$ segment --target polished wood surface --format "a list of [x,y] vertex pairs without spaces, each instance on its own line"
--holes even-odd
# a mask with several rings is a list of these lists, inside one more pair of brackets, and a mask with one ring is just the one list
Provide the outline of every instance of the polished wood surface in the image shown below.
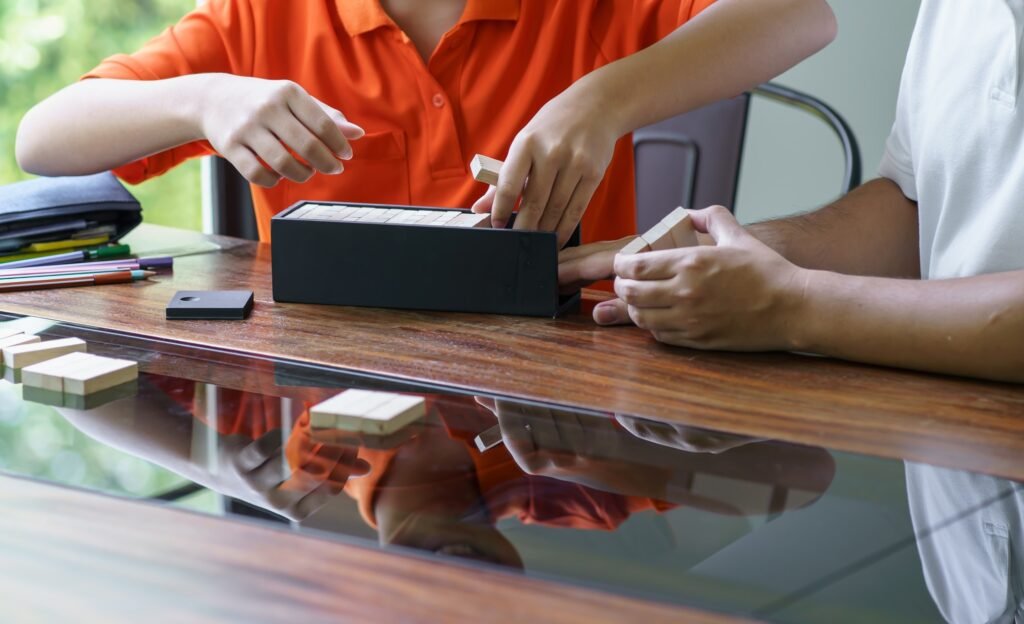
[[0,612],[1,621],[130,622],[461,622],[651,622],[726,623],[735,619],[547,583],[540,580],[417,557],[397,557],[373,549],[333,542],[307,539],[287,531],[215,518],[0,476],[0,582],[4,583]]
[[[967,469],[1024,481],[1024,387],[914,373],[794,355],[705,353],[661,345],[637,328],[599,328],[583,315],[558,320],[283,304],[272,300],[269,246],[222,238],[211,238],[225,248],[219,252],[178,258],[173,275],[158,276],[152,282],[94,288],[7,294],[0,297],[0,310],[61,320],[152,337],[326,365],[502,395],[679,422],[706,428]],[[246,322],[165,321],[164,308],[177,290],[250,289],[256,292],[256,308]],[[135,234],[140,249],[175,238],[177,232],[149,226]],[[325,267],[325,279],[341,279],[359,267]]]

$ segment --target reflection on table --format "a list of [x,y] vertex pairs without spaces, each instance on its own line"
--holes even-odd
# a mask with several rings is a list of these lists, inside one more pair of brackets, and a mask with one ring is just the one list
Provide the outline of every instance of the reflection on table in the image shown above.
[[[683,506],[729,516],[764,515],[771,517],[811,504],[827,489],[834,475],[833,457],[822,449],[726,435],[621,416],[591,414],[490,399],[436,394],[427,396],[427,418],[386,439],[355,439],[348,432],[310,430],[308,408],[338,391],[315,387],[293,389],[288,398],[197,383],[175,377],[143,374],[139,393],[90,410],[59,409],[65,418],[90,437],[156,464],[223,494],[299,522],[353,498],[365,523],[376,531],[381,544],[411,547],[445,555],[481,560],[518,568],[524,565],[514,546],[495,525],[503,519],[514,518],[522,523],[589,531],[614,531],[633,515],[642,512],[661,513]],[[503,443],[481,453],[472,442],[477,435],[499,425]],[[273,379],[273,365],[255,366],[248,374]]]
[[1011,624],[1024,621],[1024,485],[1003,479],[907,462],[906,467],[908,497],[923,571],[928,588],[937,606],[947,621],[953,624],[982,622]]

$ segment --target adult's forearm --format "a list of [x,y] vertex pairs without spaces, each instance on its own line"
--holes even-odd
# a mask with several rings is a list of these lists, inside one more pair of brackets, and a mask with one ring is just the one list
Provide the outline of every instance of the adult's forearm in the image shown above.
[[747,228],[750,233],[798,266],[852,275],[906,278],[919,277],[919,244],[917,204],[907,199],[896,184],[886,179],[878,179],[867,183],[831,205],[810,213],[752,225]]
[[205,74],[153,81],[93,79],[71,85],[39,104],[26,115],[19,128],[16,149],[19,165],[27,172],[42,175],[84,175],[105,171],[153,154],[203,138],[200,121],[201,99],[209,78]]
[[773,78],[823,48],[834,39],[836,31],[835,17],[825,0],[720,0],[701,14],[656,44],[590,74],[573,87],[586,90],[589,96],[604,102],[610,121],[622,135],[640,127],[731,97]]
[[811,270],[807,275],[803,306],[792,347],[798,350],[869,363],[1013,382],[1024,382],[1024,270],[959,279],[919,281],[850,276]]

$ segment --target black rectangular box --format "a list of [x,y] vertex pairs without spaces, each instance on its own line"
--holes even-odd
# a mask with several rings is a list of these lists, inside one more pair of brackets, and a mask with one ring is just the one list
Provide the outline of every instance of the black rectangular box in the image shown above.
[[580,296],[559,297],[557,274],[558,264],[557,239],[555,233],[506,229],[472,228],[285,218],[306,204],[350,206],[391,209],[447,211],[439,208],[314,201],[297,203],[272,219],[273,296],[276,301],[285,302],[553,317],[576,306]]

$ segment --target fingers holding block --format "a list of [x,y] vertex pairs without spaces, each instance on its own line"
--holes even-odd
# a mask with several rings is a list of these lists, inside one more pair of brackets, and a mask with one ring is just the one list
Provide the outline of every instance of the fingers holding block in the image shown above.
[[496,186],[498,182],[500,171],[503,165],[503,162],[489,157],[477,154],[470,162],[470,169],[474,179],[478,181],[492,186]]
[[74,352],[83,352],[87,350],[86,344],[82,339],[72,338],[40,342],[37,336],[34,341],[14,346],[3,347],[3,356],[5,365],[10,368],[19,369]]
[[618,252],[621,254],[626,255],[632,255],[652,250],[651,249],[647,242],[643,237],[638,236]]
[[697,246],[699,245],[697,234],[692,221],[688,213],[684,208],[680,207],[675,210],[663,219],[662,222],[668,229],[668,233],[674,248]]
[[642,235],[623,248],[619,253],[629,255],[651,251],[658,251],[695,246],[699,245],[695,228],[687,211],[680,207],[675,210]]
[[425,401],[422,397],[364,390],[348,390],[311,408],[310,412],[311,426],[315,429],[337,429],[374,435],[389,435],[424,417],[426,413]]

